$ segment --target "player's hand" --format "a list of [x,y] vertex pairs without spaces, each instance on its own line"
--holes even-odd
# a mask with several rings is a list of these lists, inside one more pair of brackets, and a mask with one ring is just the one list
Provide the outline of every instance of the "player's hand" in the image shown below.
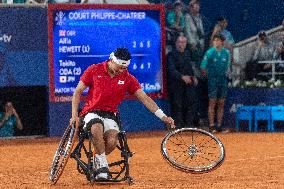
[[176,127],[174,123],[174,120],[170,117],[164,116],[162,119],[163,122],[167,124],[166,125],[169,127],[167,128],[174,129]]
[[78,119],[78,117],[71,117],[70,121],[69,122],[69,123],[71,126],[74,122],[75,124]]

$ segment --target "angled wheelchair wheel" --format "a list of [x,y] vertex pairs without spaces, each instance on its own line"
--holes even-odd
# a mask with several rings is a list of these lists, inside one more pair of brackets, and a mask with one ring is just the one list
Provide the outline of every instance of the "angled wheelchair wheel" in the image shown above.
[[66,129],[55,153],[52,163],[49,173],[49,177],[48,177],[51,184],[56,184],[60,177],[63,172],[64,169],[69,158],[75,141],[76,135],[78,128],[78,121],[75,122],[77,123],[74,123],[68,126]]
[[166,134],[162,141],[161,146],[161,151],[163,156],[167,161],[170,165],[179,170],[192,173],[202,173],[209,172],[216,168],[220,166],[224,160],[225,156],[225,149],[222,143],[217,137],[210,133],[204,130],[195,128],[182,128],[170,132]]

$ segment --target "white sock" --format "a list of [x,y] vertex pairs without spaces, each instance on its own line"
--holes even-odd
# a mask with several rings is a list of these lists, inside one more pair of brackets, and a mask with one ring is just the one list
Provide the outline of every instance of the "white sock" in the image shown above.
[[99,168],[104,167],[108,167],[108,164],[105,153],[101,153],[103,154],[96,154],[95,157],[99,162],[100,166],[99,164]]

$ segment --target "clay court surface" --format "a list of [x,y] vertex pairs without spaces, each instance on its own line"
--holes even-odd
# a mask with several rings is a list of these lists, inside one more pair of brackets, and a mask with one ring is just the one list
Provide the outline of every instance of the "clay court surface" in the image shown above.
[[128,141],[130,148],[135,154],[130,161],[130,166],[131,176],[134,177],[135,183],[129,187],[127,183],[105,184],[96,184],[92,186],[88,183],[85,177],[77,172],[76,167],[76,162],[70,158],[64,172],[56,185],[51,186],[48,182],[48,171],[60,138],[14,139],[16,140],[0,140],[0,188],[24,188],[31,189],[36,188],[40,189],[49,188],[59,189],[66,188],[149,188],[198,188],[202,189],[213,188],[237,189],[244,188],[284,188],[284,133],[239,133],[219,134],[217,135],[225,145],[226,151],[226,158],[223,164],[217,169],[212,172],[203,174],[190,174],[179,171],[171,167],[162,157],[160,150],[160,144],[165,132],[145,132],[141,133],[128,133]]

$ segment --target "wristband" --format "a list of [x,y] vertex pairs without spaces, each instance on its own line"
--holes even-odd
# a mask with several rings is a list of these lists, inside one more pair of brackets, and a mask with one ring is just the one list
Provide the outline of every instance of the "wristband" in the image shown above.
[[155,113],[154,113],[157,117],[161,119],[165,116],[167,115],[165,114],[164,113],[161,109],[157,109],[159,110],[155,111]]

